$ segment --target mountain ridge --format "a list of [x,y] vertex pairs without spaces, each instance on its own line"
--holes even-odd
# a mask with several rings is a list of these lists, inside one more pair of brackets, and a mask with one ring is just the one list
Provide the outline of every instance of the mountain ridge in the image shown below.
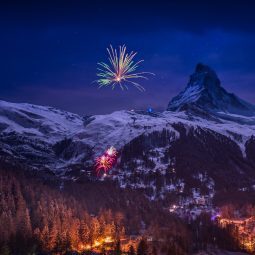
[[237,97],[235,94],[227,92],[221,85],[221,83],[215,71],[208,66],[200,63],[196,66],[195,71],[191,76],[186,88],[171,100],[168,105],[167,110],[176,111],[180,111],[189,109],[191,107],[196,107],[214,114],[223,113],[236,114],[246,116],[255,116],[255,106]]

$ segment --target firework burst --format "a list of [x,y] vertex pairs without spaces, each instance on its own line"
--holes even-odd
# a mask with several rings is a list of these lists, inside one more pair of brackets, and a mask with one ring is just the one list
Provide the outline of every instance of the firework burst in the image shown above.
[[125,45],[119,47],[119,52],[111,46],[107,48],[109,64],[102,62],[98,63],[99,67],[98,66],[99,73],[97,73],[98,79],[96,82],[99,84],[99,88],[104,87],[111,86],[113,90],[118,84],[122,90],[127,89],[129,84],[135,87],[141,91],[145,91],[144,87],[132,80],[141,78],[144,79],[149,79],[144,75],[150,74],[154,75],[153,73],[145,72],[136,72],[139,65],[143,60],[135,62],[134,59],[137,53],[133,52],[127,53]]
[[115,147],[112,146],[106,150],[103,155],[97,158],[96,157],[95,168],[97,175],[100,173],[100,170],[103,170],[105,175],[112,167],[113,167],[117,160],[117,151]]
[[106,173],[109,169],[110,170],[114,161],[115,160],[111,157],[104,155],[102,156],[97,158],[96,161],[96,170],[98,174],[101,169]]

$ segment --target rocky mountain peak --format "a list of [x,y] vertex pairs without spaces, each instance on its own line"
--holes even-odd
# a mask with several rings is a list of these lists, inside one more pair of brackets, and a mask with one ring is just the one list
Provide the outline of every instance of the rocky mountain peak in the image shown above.
[[221,83],[215,71],[208,66],[200,63],[196,65],[195,72],[191,76],[186,88],[170,101],[167,110],[174,111],[182,111],[184,110],[198,108],[204,111],[212,113],[228,113],[241,115],[248,116],[255,116],[255,106],[252,105],[239,98],[233,94],[226,91],[221,85]]
[[[208,66],[201,63],[198,63],[195,69],[195,71],[193,75],[191,77],[194,82],[198,82],[201,79],[203,79],[203,82],[199,85],[206,86],[210,84],[214,86],[220,87],[220,81],[215,71]],[[192,85],[192,83],[189,84]]]
[[216,76],[217,76],[214,70],[212,70],[209,66],[202,63],[198,63],[196,66],[195,71],[195,73],[210,73]]

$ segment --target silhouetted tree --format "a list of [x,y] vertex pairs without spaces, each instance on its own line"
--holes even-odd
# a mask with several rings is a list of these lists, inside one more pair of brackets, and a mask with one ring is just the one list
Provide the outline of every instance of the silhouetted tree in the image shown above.
[[10,250],[7,244],[3,244],[0,248],[0,255],[10,255]]
[[117,240],[115,247],[114,252],[115,255],[121,255],[121,247],[120,240]]
[[147,242],[143,239],[139,242],[137,250],[137,255],[148,255],[148,249]]
[[135,255],[135,250],[132,244],[129,248],[128,255]]
[[152,255],[157,255],[157,250],[155,246],[153,246],[152,251]]

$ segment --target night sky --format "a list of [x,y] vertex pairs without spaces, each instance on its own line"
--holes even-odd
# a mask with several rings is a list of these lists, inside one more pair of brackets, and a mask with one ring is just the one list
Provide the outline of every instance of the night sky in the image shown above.
[[[217,73],[223,85],[226,89],[255,104],[255,1],[208,1],[166,1],[154,0],[145,2],[141,1],[85,1],[72,0],[74,1],[36,1],[17,3],[1,4],[0,9],[0,68],[1,72],[0,89],[0,99],[15,102],[25,102],[43,105],[48,105],[81,114],[103,114],[122,109],[145,109],[149,107],[161,110],[165,109],[170,99],[185,87],[192,72],[199,61],[212,67]],[[141,80],[141,84],[146,88],[146,92],[142,93],[132,88],[128,91],[105,89],[98,90],[95,84],[91,84],[96,78],[97,62],[106,60],[106,48],[110,45],[117,46],[125,44],[129,50],[138,51],[137,59],[145,60],[140,70],[152,72],[157,75],[148,81]]]

